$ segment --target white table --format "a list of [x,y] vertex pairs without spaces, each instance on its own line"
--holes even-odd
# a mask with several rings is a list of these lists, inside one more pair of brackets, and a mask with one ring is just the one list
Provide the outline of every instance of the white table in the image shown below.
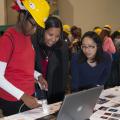
[[[90,120],[120,120],[120,87],[113,87],[115,88],[108,89],[103,91],[101,95],[100,94],[100,98],[107,100],[108,100],[108,102],[101,104],[96,104],[95,109],[97,110],[90,118]],[[109,96],[115,96],[113,97],[109,98],[111,97]],[[115,119],[110,119],[113,118]],[[107,97],[108,96],[110,97]]]
[[[97,104],[96,103],[95,110],[97,110],[90,118],[90,120],[120,120],[120,106],[116,107],[112,107],[117,104],[118,106],[120,103],[120,87],[113,87],[115,88],[108,89],[103,91],[101,95],[100,94],[100,98],[108,100],[108,102],[101,104]],[[2,118],[0,120],[34,120],[41,117],[51,114],[59,110],[60,106],[61,106],[61,102],[57,102],[59,103],[55,103],[48,106],[49,111],[48,113],[44,113],[42,107],[41,107],[34,109],[21,113],[17,114]],[[106,110],[100,110],[99,108],[103,106],[107,108]],[[117,111],[116,112],[110,111],[108,110],[110,109],[117,109]],[[116,96],[112,98],[105,97],[107,96],[109,95],[113,96],[112,95]],[[117,117],[112,117],[113,114],[117,114],[119,116]],[[105,113],[109,113],[111,115],[105,115]],[[110,118],[114,118],[115,119],[110,119]],[[100,117],[102,116],[103,118]]]
[[[43,117],[50,114],[54,113],[60,109],[61,103],[62,102],[57,102],[59,103],[55,103],[47,106],[49,111],[46,113],[45,111],[44,113],[42,107],[36,108],[31,110],[25,111],[27,112],[20,113],[6,117],[0,119],[1,120],[35,120],[35,119]],[[41,102],[40,100],[39,102]]]

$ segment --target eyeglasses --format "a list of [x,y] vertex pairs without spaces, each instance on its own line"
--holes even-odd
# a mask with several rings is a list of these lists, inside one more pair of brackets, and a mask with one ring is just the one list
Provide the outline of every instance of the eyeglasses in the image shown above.
[[88,49],[92,50],[96,48],[96,45],[81,45],[81,49]]
[[32,21],[33,20],[29,19],[28,20],[31,24],[33,27],[37,27],[37,23]]

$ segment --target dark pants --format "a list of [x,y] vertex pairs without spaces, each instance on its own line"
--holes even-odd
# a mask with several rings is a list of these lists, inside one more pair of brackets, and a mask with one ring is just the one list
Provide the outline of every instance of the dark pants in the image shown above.
[[[12,115],[17,113],[22,112],[30,109],[27,106],[23,105],[23,102],[22,101],[6,101],[6,100],[0,98],[0,108],[2,110],[4,116],[9,116],[9,115]],[[19,111],[19,110],[21,110]],[[23,105],[23,106],[22,105]],[[21,106],[22,106],[22,107]]]

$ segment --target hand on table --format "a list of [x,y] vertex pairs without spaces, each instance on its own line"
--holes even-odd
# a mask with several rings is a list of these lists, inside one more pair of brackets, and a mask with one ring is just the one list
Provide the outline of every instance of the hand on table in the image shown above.
[[30,109],[35,108],[42,106],[36,101],[38,100],[34,97],[24,93],[22,97],[21,98],[21,99],[27,107],[32,108]]

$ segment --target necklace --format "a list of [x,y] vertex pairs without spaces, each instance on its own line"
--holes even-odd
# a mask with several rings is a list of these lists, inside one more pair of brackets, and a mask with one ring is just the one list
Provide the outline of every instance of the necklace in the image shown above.
[[43,50],[43,54],[45,55],[45,59],[48,63],[48,55],[44,49]]

